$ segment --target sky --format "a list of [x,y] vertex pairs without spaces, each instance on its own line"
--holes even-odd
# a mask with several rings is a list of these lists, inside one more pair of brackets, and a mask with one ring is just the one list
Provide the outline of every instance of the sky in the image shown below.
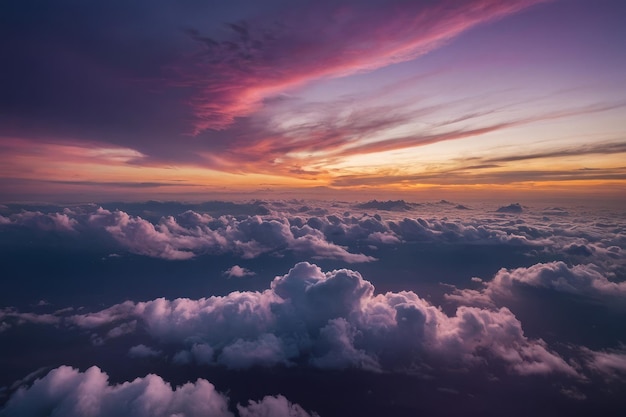
[[255,417],[574,416],[624,417],[626,399],[626,2],[615,0],[227,0],[56,0],[0,2],[0,390],[0,417]]
[[209,195],[228,199],[263,197],[305,197],[363,199],[371,197],[401,198],[405,196],[477,199],[520,195],[528,198],[551,196],[623,199],[625,181],[626,55],[623,50],[625,5],[618,0],[331,1],[134,1],[85,2],[28,0],[0,5],[3,66],[0,79],[0,191],[3,201],[43,201],[86,202],[98,200],[142,201],[148,199],[202,201]]

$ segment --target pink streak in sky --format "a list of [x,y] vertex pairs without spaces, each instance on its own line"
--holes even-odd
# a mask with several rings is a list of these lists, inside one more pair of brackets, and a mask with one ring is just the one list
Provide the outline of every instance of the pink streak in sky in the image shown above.
[[339,6],[326,3],[273,18],[274,25],[266,25],[259,21],[231,25],[233,32],[233,38],[219,42],[201,35],[199,31],[190,31],[191,37],[203,44],[204,50],[177,69],[182,73],[182,84],[200,90],[191,102],[195,114],[194,135],[208,129],[221,130],[231,125],[236,117],[247,116],[258,110],[266,99],[321,78],[338,77],[369,71],[396,63],[409,61],[436,48],[474,26],[500,18],[546,0],[475,0],[459,1],[450,0],[435,2],[418,2],[392,1],[375,5]]

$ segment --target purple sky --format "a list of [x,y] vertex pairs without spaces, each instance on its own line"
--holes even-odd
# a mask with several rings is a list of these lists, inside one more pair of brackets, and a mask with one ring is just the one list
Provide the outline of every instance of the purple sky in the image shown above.
[[483,196],[495,192],[577,195],[592,192],[613,198],[623,193],[626,174],[624,163],[626,99],[625,7],[621,1],[474,0],[470,1],[326,1],[210,2],[116,1],[93,3],[66,0],[53,3],[32,0],[0,5],[3,65],[0,86],[0,192],[6,200],[61,200],[176,198],[201,199],[208,192],[236,195],[268,194],[381,195],[386,194]]

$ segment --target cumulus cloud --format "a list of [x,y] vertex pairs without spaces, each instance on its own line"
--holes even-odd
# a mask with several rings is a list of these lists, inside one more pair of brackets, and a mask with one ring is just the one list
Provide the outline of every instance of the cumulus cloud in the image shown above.
[[320,231],[309,228],[290,227],[289,222],[283,218],[263,218],[259,216],[249,216],[241,220],[231,216],[222,216],[217,218],[192,212],[183,213],[180,217],[180,221],[171,216],[164,217],[155,225],[140,217],[131,216],[121,211],[113,212],[100,208],[88,218],[90,225],[102,227],[125,248],[134,253],[174,260],[182,260],[191,258],[198,254],[232,252],[246,258],[253,258],[263,253],[286,250],[310,254],[314,257],[336,259],[352,262],[368,262],[374,258],[361,254],[351,253],[342,247],[328,241]]
[[256,274],[252,271],[246,268],[242,267],[238,265],[235,265],[230,268],[225,271],[224,270],[224,275],[228,277],[229,278],[237,277],[238,278],[255,275]]
[[593,264],[569,266],[561,261],[546,263],[539,263],[527,268],[518,268],[510,270],[501,269],[490,282],[481,282],[483,288],[477,290],[471,289],[455,289],[451,294],[445,295],[448,299],[457,301],[466,304],[493,305],[500,299],[512,296],[517,285],[524,285],[534,287],[550,289],[562,292],[590,296],[615,297],[626,297],[626,282],[617,282],[609,280],[601,268]]
[[[0,413],[2,417],[19,416],[40,416],[44,415],[74,417],[169,417],[176,416],[199,417],[209,416],[216,417],[235,417],[229,410],[227,397],[217,392],[212,384],[202,379],[173,388],[158,375],[150,374],[144,377],[119,384],[110,384],[106,373],[94,366],[83,372],[67,366],[61,366],[50,371],[45,377],[38,379],[29,387],[21,387],[11,397]],[[237,409],[241,417],[283,416],[304,417],[310,416],[299,405],[290,403],[284,396],[268,396],[257,402],[250,401],[248,406],[237,405]]]
[[[336,203],[323,206],[304,205],[301,201],[256,203],[265,209],[261,215],[242,215],[215,214],[215,203],[195,205],[159,205],[155,207],[150,203],[125,206],[128,211],[106,209],[92,205],[75,207],[52,213],[43,213],[18,207],[10,209],[17,212],[8,216],[9,224],[0,224],[0,228],[22,226],[42,231],[69,231],[77,238],[108,237],[119,245],[118,253],[124,250],[135,254],[173,260],[185,260],[201,255],[233,254],[244,259],[256,258],[264,254],[279,255],[289,251],[309,259],[330,259],[351,263],[367,262],[376,260],[364,248],[374,250],[382,246],[431,243],[511,246],[535,254],[546,254],[571,263],[592,263],[610,275],[622,276],[626,271],[626,235],[624,222],[614,216],[590,218],[588,212],[573,210],[565,217],[558,208],[526,207],[514,218],[502,215],[490,206],[474,207],[471,217],[448,202],[414,204],[400,201],[406,210],[355,214],[353,209],[362,210],[358,204]],[[399,201],[375,202],[377,207],[395,207]],[[212,209],[213,216],[200,209]]]
[[78,223],[76,219],[70,217],[70,213],[43,213],[39,211],[30,211],[24,210],[19,213],[13,214],[8,218],[0,216],[0,225],[7,225],[11,224],[31,227],[43,231],[71,232],[75,231],[75,228]]
[[200,379],[194,383],[188,383],[174,389],[159,376],[150,374],[143,378],[117,385],[108,384],[108,375],[96,367],[92,367],[83,372],[66,366],[62,366],[53,370],[43,378],[36,380],[30,388],[21,388],[11,398],[2,412],[2,416],[29,415],[92,416],[131,416],[135,417],[183,415],[198,416],[202,415],[231,416],[226,398],[214,390],[214,386],[205,380]]
[[290,365],[304,360],[314,367],[338,369],[355,368],[373,370],[405,370],[417,361],[451,364],[456,362],[460,366],[477,366],[489,357],[507,366],[511,372],[523,375],[554,372],[576,375],[574,369],[540,340],[527,339],[520,322],[506,307],[495,310],[461,306],[451,317],[410,291],[375,295],[374,286],[355,271],[346,269],[324,272],[316,265],[303,262],[296,265],[286,274],[275,278],[268,289],[262,292],[234,292],[226,296],[216,296],[194,300],[184,298],[169,300],[162,298],[146,302],[126,302],[98,312],[67,317],[67,322],[92,331],[136,320],[156,342],[183,347],[172,359],[179,363],[218,363],[234,369],[261,366]]

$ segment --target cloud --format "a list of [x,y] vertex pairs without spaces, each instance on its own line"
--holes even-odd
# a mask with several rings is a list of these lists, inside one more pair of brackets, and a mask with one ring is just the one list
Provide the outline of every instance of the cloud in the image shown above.
[[610,379],[620,378],[626,375],[626,350],[623,345],[621,348],[612,350],[596,351],[586,348],[582,348],[583,353],[587,356],[587,366],[596,372],[601,374]]
[[113,212],[99,208],[89,219],[90,226],[102,227],[124,247],[134,253],[174,260],[186,260],[203,253],[220,253],[233,252],[245,258],[254,258],[264,253],[285,250],[309,254],[315,258],[339,259],[352,263],[373,261],[373,257],[348,252],[345,248],[327,241],[322,233],[310,228],[291,227],[285,218],[262,218],[258,216],[250,216],[241,220],[231,216],[223,216],[217,219],[193,212],[184,213],[180,219],[189,225],[185,227],[172,216],[164,217],[155,225],[140,217],[131,216],[120,210]]
[[[19,388],[0,411],[0,416],[32,416],[47,415],[73,417],[167,417],[177,416],[198,417],[210,416],[219,417],[235,417],[229,410],[228,398],[216,391],[214,386],[203,378],[193,383],[189,382],[174,388],[157,375],[151,374],[141,378],[119,384],[110,384],[106,373],[94,366],[83,372],[67,366],[62,366],[52,370],[44,377],[36,380],[31,386]],[[240,416],[254,417],[271,416],[306,417],[310,416],[299,405],[290,403],[285,397],[279,395],[275,397],[267,396],[258,402],[250,401],[248,406],[236,405]]]
[[246,268],[240,267],[239,265],[235,265],[230,268],[225,271],[224,270],[224,275],[230,278],[234,277],[241,278],[243,277],[256,275],[254,272]]
[[297,352],[287,352],[283,341],[271,333],[267,333],[259,335],[258,339],[252,341],[239,339],[225,347],[219,357],[218,362],[232,369],[239,369],[248,368],[252,366],[274,366],[280,364],[289,364],[288,357],[292,357]]
[[150,358],[162,356],[162,352],[149,347],[143,344],[139,344],[131,347],[128,352],[128,355],[132,358]]
[[0,225],[5,225],[12,224],[26,226],[43,231],[74,232],[75,228],[78,223],[75,219],[71,218],[68,213],[47,213],[47,214],[37,211],[22,211],[22,212],[11,215],[8,219],[3,217],[4,220],[0,219]]
[[518,203],[512,203],[512,204],[498,208],[496,211],[500,213],[521,213],[523,210],[522,206]]
[[317,413],[307,413],[302,407],[297,404],[293,404],[287,400],[284,396],[280,395],[275,397],[267,396],[258,402],[250,401],[248,406],[237,405],[237,409],[239,413],[240,417],[314,417],[319,417]]
[[58,314],[38,314],[30,312],[20,312],[13,308],[10,307],[0,308],[0,321],[2,321],[2,325],[1,330],[6,330],[10,328],[10,323],[20,324],[29,323],[37,324],[56,325],[60,323],[62,319]]
[[558,158],[562,157],[604,154],[610,155],[613,154],[626,153],[626,143],[622,142],[608,142],[604,143],[596,143],[592,146],[588,145],[582,145],[577,147],[573,147],[533,153],[519,154],[486,159],[482,160],[487,163],[493,163],[510,162],[549,158]]
[[217,363],[232,368],[247,368],[253,366],[291,365],[304,360],[314,367],[335,369],[356,368],[373,371],[390,370],[406,372],[417,362],[467,367],[478,366],[489,357],[517,374],[542,374],[554,372],[574,376],[577,372],[542,341],[529,339],[524,335],[521,324],[506,307],[495,310],[461,306],[451,317],[410,291],[374,295],[374,286],[355,271],[344,269],[325,272],[315,265],[303,261],[294,266],[288,273],[273,280],[270,288],[262,292],[236,292],[220,297],[166,300],[162,298],[146,302],[127,302],[98,312],[66,317],[69,323],[92,330],[134,320],[157,342],[183,347],[174,357],[176,363]]
[[262,19],[232,26],[231,37],[220,41],[202,35],[197,31],[191,31],[190,35],[204,51],[179,70],[187,79],[184,83],[201,91],[193,100],[196,117],[196,133],[209,129],[224,129],[233,123],[235,117],[246,116],[258,110],[264,100],[283,92],[321,78],[336,77],[362,72],[413,59],[436,48],[463,32],[475,26],[513,13],[539,2],[531,0],[507,2],[492,0],[477,0],[463,3],[445,2],[444,4],[387,2],[362,5],[350,2],[342,5],[326,2],[319,2],[300,11],[287,10],[280,19],[281,25],[264,23]]
[[626,296],[626,282],[617,282],[609,280],[601,268],[593,264],[584,264],[569,266],[561,261],[546,263],[539,263],[527,268],[518,268],[510,270],[502,268],[491,281],[482,282],[483,288],[478,290],[468,289],[455,289],[452,294],[447,294],[445,298],[466,304],[489,305],[495,305],[498,301],[514,295],[515,287],[519,285],[550,289],[562,292],[592,297],[615,298],[621,298]]
[[[155,203],[120,204],[125,210],[111,210],[92,205],[76,206],[68,208],[12,205],[5,212],[10,224],[0,224],[0,229],[13,230],[21,226],[39,234],[32,236],[44,245],[49,244],[40,232],[49,233],[54,240],[54,232],[71,233],[73,242],[97,240],[116,247],[107,247],[107,253],[131,253],[158,258],[184,261],[198,256],[230,254],[245,259],[291,252],[306,259],[330,259],[351,263],[375,261],[372,251],[384,245],[388,247],[419,243],[444,243],[450,245],[505,245],[525,251],[530,255],[542,253],[553,259],[561,259],[570,264],[595,264],[608,278],[622,276],[626,268],[626,259],[622,256],[626,243],[626,239],[621,222],[593,216],[582,210],[527,205],[514,222],[498,214],[495,207],[487,205],[473,207],[472,212],[457,210],[454,205],[438,203],[422,203],[402,212],[384,211],[368,214],[357,204],[345,203],[312,207],[297,201],[284,202],[260,202],[230,206],[225,203],[211,202],[199,204]],[[238,215],[222,214],[232,209],[237,210]],[[63,219],[59,226],[53,219]],[[250,215],[258,211],[265,214]]]

